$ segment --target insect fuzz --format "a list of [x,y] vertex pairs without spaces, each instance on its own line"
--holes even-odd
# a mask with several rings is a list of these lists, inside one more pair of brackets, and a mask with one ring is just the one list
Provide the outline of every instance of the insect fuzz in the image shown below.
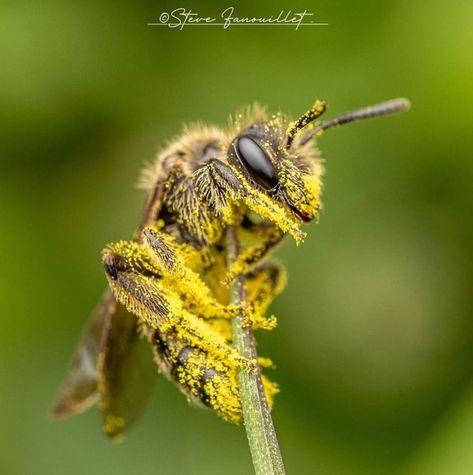
[[[315,122],[325,110],[325,102],[319,101],[297,120],[291,121],[282,114],[269,116],[259,107],[248,108],[234,117],[226,129],[198,125],[189,126],[160,153],[155,162],[144,170],[140,184],[148,191],[148,199],[138,228],[132,240],[114,242],[103,249],[102,258],[111,293],[106,293],[81,341],[55,410],[61,416],[77,413],[98,399],[103,415],[105,433],[114,437],[122,433],[136,418],[144,398],[138,391],[149,393],[149,386],[136,368],[147,365],[138,350],[137,327],[151,345],[158,369],[175,382],[190,400],[211,408],[227,420],[241,422],[242,414],[237,378],[237,371],[255,371],[273,364],[266,358],[255,361],[242,357],[233,347],[231,321],[236,315],[243,315],[247,324],[254,329],[274,329],[276,317],[267,315],[268,306],[284,288],[286,275],[282,265],[267,258],[288,233],[299,245],[304,239],[303,224],[317,218],[320,212],[323,167],[313,140],[329,128],[353,121],[407,109],[408,101],[399,99],[343,115],[326,122]],[[247,300],[240,305],[230,304],[228,285],[238,276],[242,276]],[[225,231],[232,226],[242,249],[228,268]],[[270,406],[278,386],[263,375],[263,384]],[[95,362],[96,373],[89,372],[90,361]]]
[[[237,368],[254,372],[256,362],[243,359],[232,346],[230,319],[240,312],[244,312],[252,328],[275,328],[275,317],[266,318],[265,313],[273,298],[283,289],[286,274],[279,264],[262,261],[288,232],[299,244],[305,236],[300,225],[317,217],[320,209],[322,166],[311,138],[315,135],[313,123],[325,110],[325,103],[317,100],[313,107],[297,120],[291,123],[281,113],[268,118],[262,110],[256,107],[238,115],[227,131],[200,126],[190,127],[164,151],[145,174],[152,197],[148,205],[150,218],[135,240],[110,245],[104,250],[103,259],[110,286],[116,298],[143,323],[144,331],[153,347],[156,361],[162,372],[172,378],[189,397],[211,407],[225,418],[238,422],[242,416],[236,374]],[[227,226],[233,226],[246,246],[227,272],[226,262],[227,248],[223,233]],[[249,302],[243,309],[228,303],[226,286],[238,275],[243,275]],[[266,395],[271,403],[278,387],[265,378]]]
[[[322,168],[313,144],[298,145],[297,138],[289,143],[287,131],[289,123],[281,114],[269,118],[256,106],[237,116],[227,131],[199,126],[190,127],[164,151],[145,173],[151,197],[147,205],[148,215],[133,241],[123,241],[107,246],[103,253],[104,267],[114,296],[130,312],[138,317],[144,333],[153,347],[156,362],[163,373],[175,381],[190,398],[212,408],[225,418],[237,422],[242,418],[237,379],[237,368],[255,372],[257,362],[247,360],[238,355],[232,344],[231,318],[242,312],[253,328],[274,329],[276,318],[266,316],[267,309],[274,297],[281,292],[285,282],[285,272],[280,264],[262,261],[288,232],[299,242],[304,238],[300,225],[316,217],[319,211]],[[245,248],[230,269],[226,268],[227,248],[223,233],[228,225],[235,227]],[[228,299],[228,285],[235,276],[244,274],[248,300],[244,306],[230,305]],[[264,378],[267,399],[271,402],[278,386]],[[325,106],[319,100],[314,107],[312,114],[320,114]]]

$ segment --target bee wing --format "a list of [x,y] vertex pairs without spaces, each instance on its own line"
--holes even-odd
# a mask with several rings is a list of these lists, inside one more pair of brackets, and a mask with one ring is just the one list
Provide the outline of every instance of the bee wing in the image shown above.
[[124,308],[120,303],[116,303],[116,311],[108,319],[101,343],[101,351],[97,366],[98,374],[98,381],[99,403],[103,419],[103,430],[109,436],[117,440],[121,438],[123,433],[139,416],[151,393],[156,376],[156,369],[150,345],[146,339],[141,337],[138,326],[138,319]]
[[116,302],[110,290],[106,290],[99,303],[93,312],[84,330],[76,350],[73,356],[67,373],[52,411],[52,415],[59,418],[68,417],[83,412],[98,401],[99,396],[97,384],[98,379],[97,364],[100,352],[100,344],[106,322],[116,310]]
[[116,439],[137,419],[151,392],[156,374],[156,370],[151,350],[147,341],[139,336],[137,318],[116,301],[108,288],[93,312],[80,340],[52,411],[53,416],[59,418],[69,417],[82,412],[98,402],[103,415],[103,430],[108,435]]

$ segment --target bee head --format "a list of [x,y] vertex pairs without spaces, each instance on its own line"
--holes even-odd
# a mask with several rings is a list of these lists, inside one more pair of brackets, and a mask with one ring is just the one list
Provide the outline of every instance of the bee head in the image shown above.
[[[281,115],[275,115],[268,121],[255,123],[244,129],[234,138],[229,147],[227,156],[229,161],[237,170],[246,188],[271,200],[294,226],[298,226],[315,218],[320,208],[320,198],[322,167],[316,159],[316,149],[310,144],[299,147],[294,139],[294,127]],[[319,100],[316,104],[321,114],[326,106]],[[302,118],[295,122],[300,122]]]
[[280,113],[268,121],[257,122],[240,131],[230,144],[227,155],[229,161],[238,171],[246,187],[270,199],[282,209],[288,219],[296,226],[312,220],[317,216],[321,206],[321,180],[323,169],[318,157],[318,152],[312,143],[314,138],[320,135],[329,128],[358,120],[387,114],[407,109],[410,103],[405,99],[397,99],[344,114],[334,119],[321,123],[316,121],[325,111],[326,105],[325,101],[317,100],[311,108],[295,121],[288,122]]

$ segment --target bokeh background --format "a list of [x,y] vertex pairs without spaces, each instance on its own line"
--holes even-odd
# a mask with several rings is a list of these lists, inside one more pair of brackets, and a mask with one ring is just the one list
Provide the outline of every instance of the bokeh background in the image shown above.
[[472,215],[473,5],[469,0],[448,2],[413,0],[385,1],[233,1],[237,14],[269,16],[285,9],[312,11],[330,26],[296,30],[286,27],[189,28],[179,31],[145,26],[163,11],[183,6],[206,15],[219,15],[224,6],[216,2],[77,2],[4,0],[0,6],[0,217],[0,288],[2,305],[0,359],[0,474],[250,474],[252,469],[244,432],[206,411],[191,408],[175,386],[160,377],[145,415],[123,445],[114,445],[100,433],[97,409],[60,423],[46,416],[79,333],[105,284],[98,253],[106,242],[131,236],[145,197],[134,186],[141,167],[165,140],[179,131],[182,122],[200,120],[224,125],[230,112],[254,100],[296,116],[319,98],[329,101],[328,117],[346,110],[398,96],[408,96],[414,104],[410,113],[348,126],[326,134],[319,143],[327,162],[325,209],[319,224],[309,224],[307,242],[298,248],[289,240],[277,254],[289,267],[289,287],[272,306],[280,321],[277,331],[259,335],[261,353],[273,357],[278,369],[272,375],[283,388],[273,413],[289,474],[395,474],[408,475],[473,473],[473,426]]

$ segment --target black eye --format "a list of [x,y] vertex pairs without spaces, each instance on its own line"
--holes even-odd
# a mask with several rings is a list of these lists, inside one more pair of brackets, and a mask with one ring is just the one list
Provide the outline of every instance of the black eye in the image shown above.
[[274,188],[278,183],[278,177],[276,169],[263,149],[251,138],[243,136],[236,140],[234,146],[237,156],[242,164],[254,180],[261,186],[267,190]]

